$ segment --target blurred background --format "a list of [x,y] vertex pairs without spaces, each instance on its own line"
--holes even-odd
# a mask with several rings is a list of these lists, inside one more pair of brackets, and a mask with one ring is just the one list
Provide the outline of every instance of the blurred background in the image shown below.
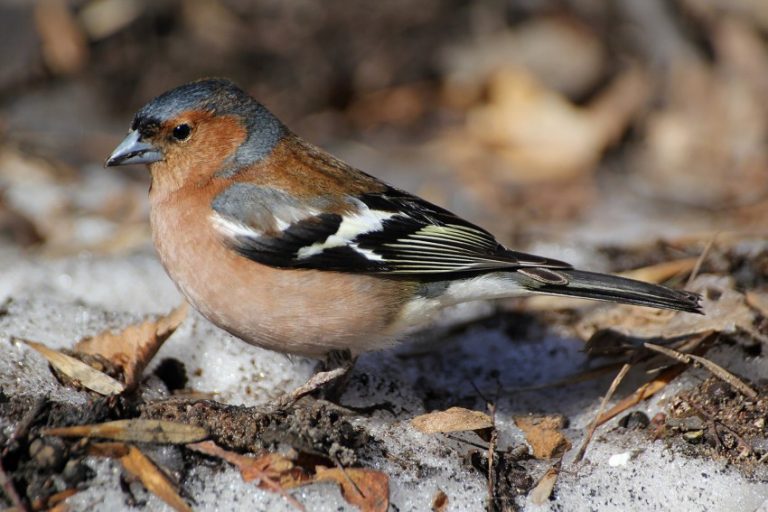
[[[144,169],[103,170],[102,163],[126,131],[135,109],[170,87],[201,77],[226,76],[238,82],[303,137],[326,148],[356,166],[450,208],[491,229],[504,242],[601,269],[625,267],[699,253],[716,232],[723,243],[767,234],[768,198],[768,2],[761,0],[496,0],[474,2],[461,0],[257,1],[48,0],[36,2],[4,0],[0,6],[0,245],[53,255],[125,253],[149,246],[146,197],[148,178]],[[638,259],[633,250],[653,246]]]

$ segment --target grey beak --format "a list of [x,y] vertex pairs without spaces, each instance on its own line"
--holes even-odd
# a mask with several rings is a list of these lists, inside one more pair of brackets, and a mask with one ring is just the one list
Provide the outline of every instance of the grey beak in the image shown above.
[[134,164],[148,164],[162,160],[163,156],[161,152],[152,145],[141,140],[140,133],[136,130],[132,130],[117,147],[105,162],[105,167]]

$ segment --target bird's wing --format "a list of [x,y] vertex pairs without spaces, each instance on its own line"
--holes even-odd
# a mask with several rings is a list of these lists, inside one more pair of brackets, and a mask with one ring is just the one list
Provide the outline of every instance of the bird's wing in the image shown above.
[[231,248],[251,260],[274,267],[311,269],[396,275],[431,275],[488,271],[498,269],[518,270],[540,280],[560,281],[561,276],[546,269],[568,269],[570,265],[559,261],[505,249],[490,233],[444,209],[392,187],[380,192],[345,198],[347,207],[343,210],[329,208],[330,201],[322,198],[301,204],[287,194],[278,190],[259,187],[244,194],[243,189],[234,194],[235,202],[218,198],[214,202],[214,225]]

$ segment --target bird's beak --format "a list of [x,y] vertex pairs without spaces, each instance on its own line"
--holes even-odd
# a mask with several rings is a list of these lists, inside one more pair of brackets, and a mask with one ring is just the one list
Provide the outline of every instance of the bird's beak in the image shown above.
[[105,167],[134,164],[149,164],[163,159],[163,153],[152,145],[141,140],[140,134],[138,130],[132,130],[117,147],[105,162]]

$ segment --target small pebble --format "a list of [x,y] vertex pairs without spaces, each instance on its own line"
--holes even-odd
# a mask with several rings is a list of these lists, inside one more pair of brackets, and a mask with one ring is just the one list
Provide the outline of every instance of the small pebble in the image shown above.
[[650,424],[650,420],[648,416],[644,413],[640,411],[634,411],[622,417],[619,421],[619,426],[623,428],[631,429],[635,430],[644,429]]

